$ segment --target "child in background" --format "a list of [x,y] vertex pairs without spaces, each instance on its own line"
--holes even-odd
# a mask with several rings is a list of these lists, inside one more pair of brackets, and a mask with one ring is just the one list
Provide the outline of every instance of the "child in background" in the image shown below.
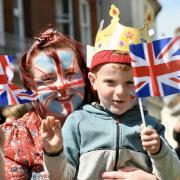
[[[42,132],[43,136],[45,154],[45,160],[46,166],[50,174],[54,178],[60,177],[67,180],[72,179],[91,179],[96,180],[100,179],[100,174],[105,171],[115,171],[122,167],[131,166],[139,168],[149,173],[154,173],[157,178],[165,180],[176,180],[180,173],[180,163],[176,154],[169,146],[164,138],[164,126],[160,124],[145,111],[145,116],[147,127],[140,127],[142,122],[139,107],[140,106],[134,105],[135,101],[134,87],[130,61],[131,61],[129,54],[122,54],[118,51],[107,50],[99,52],[94,55],[91,66],[91,71],[88,75],[90,81],[93,88],[97,92],[100,102],[95,102],[91,104],[84,105],[81,110],[74,111],[67,119],[62,130],[62,137],[59,133],[60,125],[53,117],[49,117],[43,124]],[[55,161],[52,157],[48,157],[48,153],[55,153],[59,151],[59,155]],[[53,145],[53,151],[50,152],[48,146],[53,138],[57,140]],[[161,170],[166,169],[166,171]]]
[[177,143],[177,148],[176,146],[175,150],[178,155],[178,156],[180,160],[180,120],[176,122],[174,126],[173,135],[173,136]]

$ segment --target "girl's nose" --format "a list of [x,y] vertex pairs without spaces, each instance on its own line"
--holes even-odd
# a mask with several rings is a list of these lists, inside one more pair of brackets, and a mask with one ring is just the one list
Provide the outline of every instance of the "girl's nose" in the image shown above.
[[60,95],[62,97],[67,95],[67,91],[64,89],[58,89],[58,92]]

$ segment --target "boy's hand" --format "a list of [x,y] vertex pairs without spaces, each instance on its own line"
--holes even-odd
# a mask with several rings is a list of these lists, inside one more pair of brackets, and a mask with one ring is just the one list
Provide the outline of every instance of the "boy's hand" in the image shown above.
[[110,179],[109,180],[115,179],[118,180],[122,179],[123,180],[146,180],[144,179],[149,180],[156,180],[157,178],[153,175],[135,167],[125,167],[123,168],[122,168],[117,171],[113,171],[105,172],[101,173],[101,177],[103,180],[107,179],[106,180]]
[[44,150],[49,153],[55,153],[59,151],[63,148],[63,142],[61,130],[61,126],[60,121],[56,119],[52,116],[48,116],[45,120],[42,121],[41,128],[41,134],[43,145]]
[[148,151],[149,153],[154,154],[155,154],[160,150],[161,146],[161,142],[160,137],[156,130],[154,128],[150,127],[144,127],[142,124],[141,129],[142,129],[141,134],[141,138],[142,144],[144,149]]

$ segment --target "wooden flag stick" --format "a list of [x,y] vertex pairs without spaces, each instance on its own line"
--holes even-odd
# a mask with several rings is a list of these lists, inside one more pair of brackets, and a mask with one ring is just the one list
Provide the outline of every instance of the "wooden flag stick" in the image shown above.
[[146,128],[146,123],[144,115],[143,107],[142,102],[142,100],[139,96],[138,101],[139,101],[140,111],[142,119],[143,124]]

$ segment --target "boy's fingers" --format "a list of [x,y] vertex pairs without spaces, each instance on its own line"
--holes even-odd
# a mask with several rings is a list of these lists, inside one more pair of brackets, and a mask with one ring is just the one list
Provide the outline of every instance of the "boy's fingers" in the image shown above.
[[145,135],[149,135],[148,136],[154,133],[155,134],[157,134],[156,130],[150,127],[147,127],[143,128],[141,132],[141,136]]
[[127,174],[126,172],[117,171],[113,171],[111,172],[105,172],[101,173],[101,178],[112,179],[119,179],[117,180],[125,179]]
[[142,141],[148,141],[157,140],[158,138],[158,134],[152,133],[154,134],[148,135],[142,135],[141,138]]

